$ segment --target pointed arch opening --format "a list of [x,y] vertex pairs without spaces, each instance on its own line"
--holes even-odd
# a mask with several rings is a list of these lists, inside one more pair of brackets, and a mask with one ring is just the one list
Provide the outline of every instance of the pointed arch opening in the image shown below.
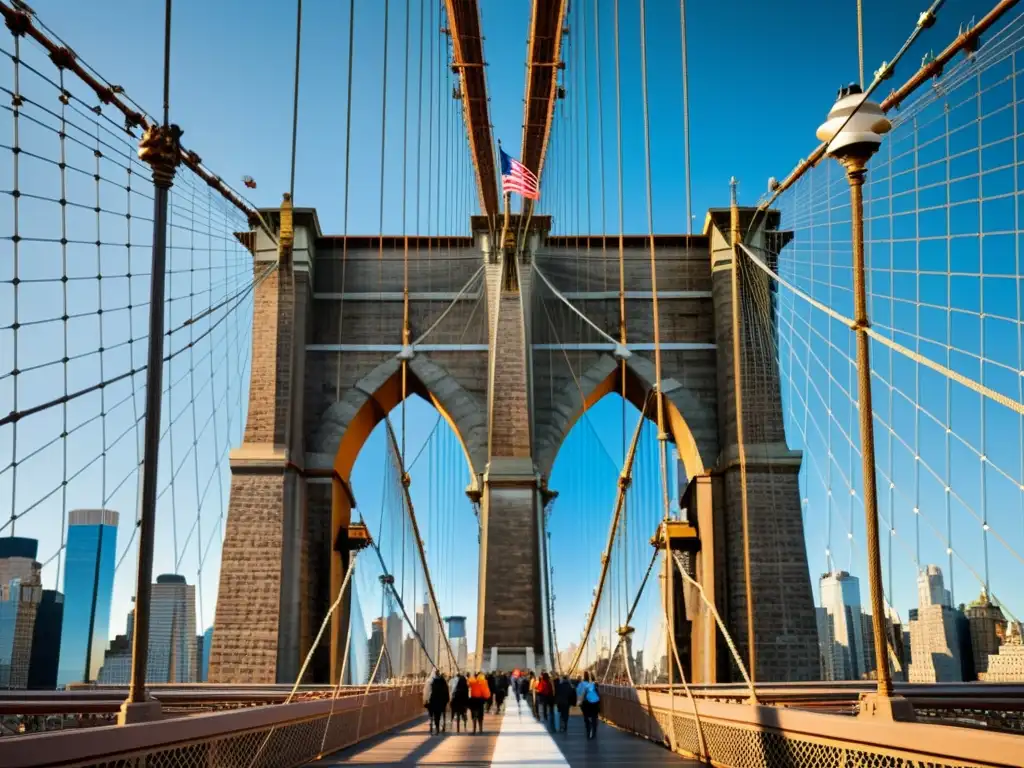
[[[446,371],[421,354],[409,361],[405,372],[397,359],[380,364],[323,413],[311,443],[313,460],[330,474],[329,524],[330,536],[329,603],[336,599],[349,566],[348,531],[354,520],[363,520],[381,551],[364,551],[357,568],[364,599],[353,600],[350,593],[332,619],[329,653],[330,680],[337,681],[344,667],[346,681],[362,682],[374,673],[362,663],[367,653],[385,646],[389,677],[408,679],[425,673],[426,657],[418,650],[419,640],[408,623],[418,624],[436,657],[445,645],[432,626],[448,615],[465,615],[470,625],[475,619],[468,608],[476,605],[477,528],[473,498],[486,445],[486,425],[483,407]],[[384,588],[365,583],[365,573],[383,574],[390,558],[414,571],[420,568],[414,533],[408,523],[405,505],[412,502],[439,610],[447,615],[439,616],[422,577],[410,579],[395,573],[395,592],[404,591],[403,606],[384,600]],[[463,639],[451,647],[464,665],[468,650]],[[348,662],[345,655],[346,637],[351,627]],[[457,561],[452,553],[465,550],[465,557]],[[368,590],[376,593],[378,602],[367,599]],[[409,484],[403,489],[403,474],[408,474]],[[456,562],[464,563],[458,572],[452,567]]]

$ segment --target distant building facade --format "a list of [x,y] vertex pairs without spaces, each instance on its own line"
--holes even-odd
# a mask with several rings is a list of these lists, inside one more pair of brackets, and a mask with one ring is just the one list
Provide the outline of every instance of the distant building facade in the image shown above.
[[918,575],[919,606],[909,622],[912,653],[912,659],[909,669],[909,683],[958,682],[964,680],[960,650],[961,645],[957,624],[957,612],[950,605],[950,592],[944,588],[941,569],[935,565],[930,565]]
[[131,639],[126,635],[117,635],[109,644],[104,656],[104,662],[100,670],[97,682],[103,685],[129,685],[131,677],[131,664],[132,648]]
[[[371,632],[367,646],[367,676],[373,676],[372,682],[381,682],[386,679],[384,659],[378,667],[378,661],[382,653],[385,640],[384,629],[385,620],[382,616],[371,621]],[[362,682],[371,682],[369,678],[367,680]],[[376,674],[372,674],[376,668]]]
[[992,603],[983,588],[978,599],[967,606],[965,612],[970,627],[971,645],[975,672],[980,676],[988,671],[989,658],[998,652],[1006,637],[1007,621],[1000,607]]
[[64,576],[64,612],[59,656],[58,685],[95,681],[103,662],[110,629],[110,615],[116,554],[116,541],[119,512],[102,509],[79,509],[69,511]]
[[859,580],[845,571],[833,571],[820,576],[819,585],[821,606],[816,612],[818,627],[822,680],[859,680],[866,674],[866,649],[860,597]]
[[38,606],[34,627],[28,681],[28,688],[36,690],[56,690],[64,608],[64,595],[58,591],[43,589],[41,593],[41,599]]
[[201,661],[201,682],[207,682],[209,678],[209,668],[210,650],[212,646],[213,625],[204,631],[203,639]]
[[459,669],[466,670],[468,661],[468,648],[465,623],[467,617],[461,616],[450,616],[444,619],[448,626],[448,638]]
[[196,681],[197,665],[195,586],[187,584],[184,576],[176,574],[165,574],[157,577],[156,583],[152,585],[151,596],[147,682],[158,683],[188,683]]
[[1021,622],[1013,622],[1009,624],[1005,640],[996,653],[989,656],[987,663],[987,671],[978,677],[987,682],[1024,682],[1024,640]]
[[38,543],[35,539],[8,536],[0,538],[0,688],[24,689],[28,686],[35,622],[42,595],[40,563],[36,560]]
[[104,655],[104,662],[100,670],[97,683],[107,685],[126,685],[130,684],[132,645],[134,629],[134,609],[127,614],[125,634],[118,634],[109,643]]

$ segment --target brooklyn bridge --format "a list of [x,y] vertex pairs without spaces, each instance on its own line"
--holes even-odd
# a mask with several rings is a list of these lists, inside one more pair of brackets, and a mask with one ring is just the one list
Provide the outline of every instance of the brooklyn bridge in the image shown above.
[[[143,46],[113,13],[87,28],[74,13],[4,0],[0,208],[0,496],[9,507],[0,534],[0,766],[297,766],[312,763],[487,765],[1024,766],[1024,645],[1019,617],[1024,538],[1024,293],[1019,67],[1024,21],[1013,0],[880,11],[805,7],[784,41],[737,31],[798,12],[749,4],[713,13],[670,1],[538,0],[506,7],[471,0],[355,0],[208,10],[160,4]],[[518,696],[484,715],[483,734],[430,733],[424,706],[429,677],[511,673],[597,681],[601,724],[591,740],[574,709],[565,734]],[[220,83],[237,122],[204,147],[226,105],[206,103],[188,84],[211,61],[225,61],[225,28],[242,37],[269,24],[288,71],[261,64],[265,43],[251,42],[243,70],[272,77],[274,87]],[[509,19],[527,31],[519,148],[499,144],[495,126],[511,97],[495,64],[510,40]],[[856,58],[827,66],[849,84],[821,98],[814,59],[834,56],[817,36],[827,23]],[[707,53],[709,35],[721,36],[721,58],[760,38],[766,71],[745,73]],[[124,85],[151,46],[161,88],[145,96]],[[737,175],[710,186],[690,172],[712,157]],[[258,123],[277,126],[287,142],[257,147]],[[121,44],[123,73],[90,64]],[[807,138],[803,156],[780,151],[781,134]],[[754,153],[777,177],[745,178]],[[241,157],[251,170],[237,186],[226,178]],[[528,195],[507,168],[526,168]],[[208,132],[182,122],[208,114]],[[163,96],[155,117],[140,104]]]

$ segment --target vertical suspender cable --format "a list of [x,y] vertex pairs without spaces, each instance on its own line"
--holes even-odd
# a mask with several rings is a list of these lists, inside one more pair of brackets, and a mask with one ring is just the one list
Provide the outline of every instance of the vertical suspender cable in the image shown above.
[[[619,2],[615,1],[614,40],[616,111],[617,158],[618,222],[619,319],[619,331],[620,343],[624,348],[627,342],[624,261],[624,228],[623,157],[620,52],[619,17]],[[626,385],[626,360],[620,361],[621,393],[623,401],[621,428],[622,453],[625,457],[626,427],[625,413]]]
[[[343,342],[342,334],[344,311],[344,293],[347,261],[348,239],[348,226],[350,202],[350,166],[353,68],[354,52],[354,22],[355,0],[350,0],[347,75],[347,98],[344,166],[344,205],[343,216],[341,282],[340,290],[342,298],[339,309],[338,342]],[[336,382],[335,399],[340,401],[341,395],[342,353],[339,352]]]
[[[660,339],[660,326],[655,245],[653,229],[652,185],[646,38],[646,0],[640,0],[641,85],[642,89],[645,161],[646,209],[649,241],[654,341],[656,401],[663,510],[666,544],[666,579],[665,612],[668,622],[668,647],[675,649],[675,631],[672,557],[670,541],[667,534],[667,523],[669,515],[669,497],[666,453],[668,436],[665,430]],[[675,664],[669,662],[669,691],[673,691]],[[673,717],[675,698],[673,694],[670,699],[673,706]],[[671,741],[674,748],[675,742],[673,729]],[[684,672],[680,667],[680,675]]]
[[741,342],[742,312],[740,300],[739,247],[740,230],[736,183],[734,178],[731,185],[730,234],[733,260],[731,278],[732,345],[737,453],[740,475],[742,535],[744,562],[744,574],[749,672],[752,681],[756,681],[756,651],[751,571],[747,475],[743,413],[742,352]]
[[864,54],[864,46],[863,15],[862,0],[856,0],[857,23],[858,41],[859,83],[864,87],[865,81]]
[[603,110],[600,47],[600,13],[599,0],[594,0],[595,50],[596,84],[598,121],[599,169],[601,184],[600,198],[601,202],[601,249],[603,284],[602,289],[607,291],[607,237],[606,214],[605,159],[603,124]]
[[302,15],[302,0],[297,0],[297,16],[293,96],[293,110],[289,193],[294,202],[294,193],[296,170],[297,140],[297,130],[299,107],[300,59],[301,45]]
[[382,80],[381,135],[380,166],[379,215],[378,248],[378,292],[383,290],[383,229],[385,178],[386,122],[387,92],[389,20],[390,0],[384,0],[384,23],[382,69],[383,69]]
[[688,99],[688,63],[685,0],[680,0],[681,51],[682,71],[682,82],[683,114],[685,191],[686,197],[686,234],[692,234],[692,207],[691,184],[689,104]]

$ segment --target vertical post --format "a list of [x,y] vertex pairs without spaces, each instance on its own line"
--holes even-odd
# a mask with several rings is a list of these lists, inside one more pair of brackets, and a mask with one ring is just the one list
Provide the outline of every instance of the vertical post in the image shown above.
[[856,336],[856,355],[858,390],[858,402],[864,496],[863,500],[867,537],[868,570],[876,664],[878,672],[877,695],[888,699],[894,694],[886,650],[887,646],[885,633],[875,468],[875,454],[870,373],[870,357],[866,295],[863,230],[863,188],[867,158],[861,155],[848,155],[840,160],[846,168],[851,197],[854,300],[854,329]]
[[148,356],[147,360],[144,452],[137,570],[130,685],[128,697],[119,710],[118,725],[160,718],[160,702],[147,699],[145,689],[148,654],[154,537],[161,416],[167,213],[169,193],[181,155],[180,138],[183,132],[178,126],[169,124],[169,83],[171,0],[165,2],[163,94],[163,125],[148,125],[140,141],[138,152],[140,159],[151,166],[154,186],[154,204]]
[[160,704],[146,700],[145,684],[148,650],[150,604],[161,415],[165,287],[167,213],[169,193],[180,157],[180,142],[181,130],[177,125],[149,126],[140,141],[139,157],[151,166],[155,190],[149,328],[149,343],[146,382],[146,420],[144,434],[144,454],[139,532],[139,549],[136,584],[131,677],[128,697],[119,714],[119,725],[149,718],[153,703],[158,714]]
[[731,191],[730,214],[730,236],[733,259],[731,275],[732,343],[735,411],[737,442],[737,456],[740,472],[742,529],[749,675],[753,684],[757,679],[755,635],[750,550],[747,475],[743,413],[742,367],[741,360],[742,349],[740,335],[742,330],[739,275],[740,241],[740,229],[737,193],[737,182],[734,177],[730,182]]
[[509,235],[510,223],[510,199],[511,193],[507,192],[503,195],[504,201],[504,211],[503,226],[501,238],[501,246],[504,250]]

